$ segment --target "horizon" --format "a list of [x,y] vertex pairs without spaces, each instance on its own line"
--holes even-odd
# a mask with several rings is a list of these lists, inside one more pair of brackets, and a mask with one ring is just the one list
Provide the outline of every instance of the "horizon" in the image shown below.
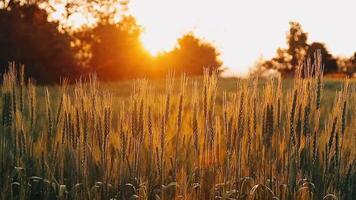
[[[288,30],[290,21],[298,21],[302,26],[304,31],[308,33],[308,42],[318,41],[324,43],[332,54],[338,56],[351,56],[354,51],[356,28],[351,25],[356,16],[352,9],[356,7],[356,2],[348,1],[317,1],[309,2],[305,0],[299,1],[291,11],[286,8],[293,2],[280,0],[274,1],[262,1],[234,2],[226,0],[217,3],[211,0],[197,1],[182,0],[169,2],[162,0],[154,0],[147,3],[143,0],[136,0],[129,3],[129,11],[145,29],[143,36],[143,44],[152,52],[157,52],[161,50],[169,50],[174,47],[175,39],[185,33],[190,31],[202,38],[213,43],[221,53],[221,58],[225,66],[229,68],[225,75],[247,75],[249,69],[261,58],[268,59],[274,56],[277,48],[286,46],[286,34]],[[316,15],[314,11],[324,10]],[[158,22],[162,17],[162,12],[165,19]],[[204,3],[204,9],[198,9]],[[259,32],[263,27],[263,35]],[[328,27],[334,29],[328,32]],[[180,14],[184,8],[184,15]],[[159,40],[163,41],[159,43],[154,43]]]
[[[190,32],[214,45],[221,54],[220,58],[227,69],[224,76],[242,76],[247,75],[249,71],[259,59],[271,59],[275,54],[278,47],[286,47],[286,34],[288,30],[290,21],[296,21],[300,23],[304,31],[308,33],[308,42],[321,42],[325,44],[331,54],[340,57],[350,57],[354,51],[356,28],[351,25],[356,16],[356,12],[352,12],[352,8],[356,7],[356,3],[350,0],[336,1],[326,1],[319,0],[311,2],[303,0],[294,5],[293,11],[288,8],[292,1],[275,0],[271,2],[260,2],[256,0],[245,2],[235,2],[224,0],[218,4],[210,0],[199,0],[190,2],[189,0],[176,0],[168,2],[164,0],[153,0],[149,2],[142,0],[136,0],[128,3],[127,11],[118,14],[128,14],[134,16],[143,29],[141,40],[145,48],[154,56],[161,52],[168,51],[175,47],[177,39],[186,33]],[[73,16],[71,24],[74,27],[79,27],[84,24],[93,24],[95,20],[89,16],[83,16],[79,13]],[[54,18],[60,20],[63,9],[59,6]],[[204,2],[204,9],[200,9]]]

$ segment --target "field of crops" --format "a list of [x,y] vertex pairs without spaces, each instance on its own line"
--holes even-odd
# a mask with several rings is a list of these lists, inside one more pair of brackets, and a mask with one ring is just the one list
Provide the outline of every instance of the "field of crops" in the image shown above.
[[222,79],[213,74],[207,74],[201,78],[180,77],[175,79],[170,74],[165,81],[136,80],[117,83],[101,83],[93,76],[74,85],[63,84],[59,86],[37,86],[31,81],[24,80],[23,70],[16,71],[13,65],[3,77],[0,101],[1,120],[0,131],[0,181],[1,199],[148,199],[269,199],[356,199],[356,84],[351,80],[324,80],[319,62],[305,67],[313,70],[300,70],[293,80],[273,79],[269,80],[247,79]]

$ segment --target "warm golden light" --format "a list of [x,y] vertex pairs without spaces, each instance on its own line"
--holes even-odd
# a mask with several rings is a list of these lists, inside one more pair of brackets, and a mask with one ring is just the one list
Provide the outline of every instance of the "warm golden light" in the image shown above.
[[141,40],[144,47],[152,56],[156,56],[158,53],[166,51],[173,49],[176,42],[176,38],[171,38],[164,35],[160,35],[162,36],[158,41],[155,35],[153,34],[151,34],[145,31],[144,31],[141,36]]
[[290,21],[297,21],[301,23],[305,31],[309,33],[309,41],[319,41],[324,42],[333,54],[351,56],[355,49],[352,44],[356,44],[356,28],[350,25],[356,17],[356,13],[352,9],[356,7],[356,2],[352,0],[332,1],[317,0],[313,1],[302,0],[297,2],[286,0],[261,1],[255,0],[248,1],[214,0],[149,0],[135,0],[129,3],[129,12],[134,15],[145,30],[142,36],[143,45],[153,54],[163,50],[168,50],[174,47],[176,38],[187,32],[191,31],[198,36],[214,43],[221,53],[221,58],[226,66],[229,67],[228,75],[241,74],[246,74],[255,61],[261,57],[270,58],[274,56],[277,48],[286,46],[285,36],[288,30]]
[[[177,38],[188,32],[192,32],[199,37],[211,42],[218,48],[225,66],[229,68],[227,75],[246,74],[258,58],[270,58],[274,56],[277,48],[286,46],[285,39],[289,26],[289,21],[296,21],[300,22],[304,30],[309,33],[309,41],[319,41],[325,43],[332,54],[338,56],[350,56],[354,51],[354,47],[356,43],[356,29],[352,25],[356,16],[354,9],[356,5],[354,0],[332,1],[317,0],[313,1],[302,0],[297,2],[286,0],[260,1],[256,0],[246,1],[235,1],[223,0],[219,1],[207,0],[149,0],[133,0],[128,5],[128,14],[133,15],[144,29],[141,38],[143,45],[153,56],[160,52],[172,49],[176,44]],[[91,17],[81,13],[72,15],[68,22],[71,26],[78,27],[84,24],[92,24],[96,21]],[[59,20],[64,9],[63,3],[56,6],[57,11],[52,17]]]
[[84,12],[79,12],[71,14],[69,18],[67,19],[65,19],[64,15],[65,11],[65,3],[57,3],[52,5],[55,11],[51,15],[51,19],[55,20],[67,20],[64,24],[73,28],[78,28],[84,25],[91,25],[95,24],[95,18],[89,14]]

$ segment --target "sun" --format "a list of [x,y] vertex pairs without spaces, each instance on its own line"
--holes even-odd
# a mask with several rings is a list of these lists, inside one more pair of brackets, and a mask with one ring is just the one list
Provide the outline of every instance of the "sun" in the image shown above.
[[159,52],[165,51],[164,50],[163,45],[158,43],[157,41],[154,41],[155,39],[149,35],[147,34],[142,34],[141,38],[141,42],[145,49],[153,56],[157,56]]
[[157,56],[159,53],[167,51],[173,49],[176,44],[176,38],[172,37],[171,36],[167,34],[162,34],[165,32],[144,30],[141,35],[141,42],[145,49],[153,56]]

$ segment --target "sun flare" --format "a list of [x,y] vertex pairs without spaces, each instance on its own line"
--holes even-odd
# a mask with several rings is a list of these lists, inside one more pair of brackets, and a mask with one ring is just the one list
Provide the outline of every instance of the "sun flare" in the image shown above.
[[172,50],[170,49],[174,48],[174,40],[172,41],[170,41],[170,39],[166,37],[166,39],[164,36],[159,39],[154,35],[152,34],[150,34],[144,31],[141,36],[141,41],[144,47],[152,56],[156,56],[160,53],[162,52]]

